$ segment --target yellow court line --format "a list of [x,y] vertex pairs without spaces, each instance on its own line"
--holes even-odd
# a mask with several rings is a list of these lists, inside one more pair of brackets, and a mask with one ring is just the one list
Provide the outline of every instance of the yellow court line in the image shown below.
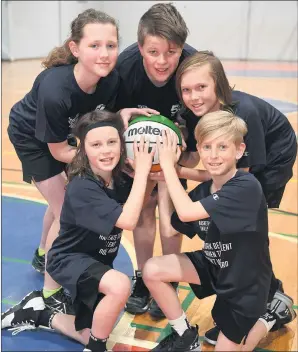
[[13,188],[20,189],[22,189],[30,191],[34,190],[37,191],[39,190],[34,186],[30,185],[15,184],[12,184],[4,182],[2,182],[2,186]]
[[2,192],[2,195],[8,197],[22,199],[34,202],[40,203],[45,205],[49,205],[48,204],[45,200],[41,199],[33,198],[35,197],[20,196],[20,195]]
[[[134,270],[136,270],[137,266],[137,264],[134,247],[133,246],[130,241],[126,238],[124,234],[123,235],[121,241],[124,247],[131,259]],[[32,197],[22,196],[14,194],[10,194],[3,192],[5,193],[2,193],[3,196],[15,198],[22,199],[39,203],[47,205],[49,204],[44,200]],[[297,243],[298,239],[296,238],[289,237],[283,236],[277,233],[271,232],[269,232],[269,236],[277,238],[288,241],[293,243]]]
[[277,233],[269,232],[269,236],[271,237],[278,238],[282,240],[284,240],[297,244],[298,242],[298,238],[293,237],[289,237],[281,235]]

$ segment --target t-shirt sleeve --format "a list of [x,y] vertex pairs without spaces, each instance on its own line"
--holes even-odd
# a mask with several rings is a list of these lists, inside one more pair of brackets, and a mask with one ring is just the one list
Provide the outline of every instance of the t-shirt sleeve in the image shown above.
[[256,219],[261,200],[263,195],[261,187],[257,180],[251,178],[255,177],[249,174],[245,177],[235,177],[230,180],[217,192],[205,198],[200,200],[201,203],[219,230],[221,234],[227,234],[246,231],[255,231]]
[[62,98],[62,92],[52,91],[46,86],[45,82],[42,82],[39,89],[38,96],[36,118],[36,127],[35,134],[36,138],[43,142],[50,143],[57,143],[62,142],[66,140],[69,133],[68,113],[69,111],[65,101]]
[[[173,212],[171,219],[171,224],[174,229],[192,239],[195,235],[199,235],[200,239],[204,241],[208,230],[209,224],[210,223],[209,219],[205,219],[202,221],[198,221],[182,222],[179,218],[177,212]],[[209,192],[210,182],[206,183],[202,183],[195,188],[190,192],[188,194],[189,198],[194,202],[199,200],[204,197],[204,193]]]
[[101,187],[95,182],[85,179],[77,180],[77,187],[73,188],[69,195],[74,218],[76,219],[76,225],[102,235],[107,236],[110,234],[123,210],[121,205],[116,201],[108,196],[102,187]]

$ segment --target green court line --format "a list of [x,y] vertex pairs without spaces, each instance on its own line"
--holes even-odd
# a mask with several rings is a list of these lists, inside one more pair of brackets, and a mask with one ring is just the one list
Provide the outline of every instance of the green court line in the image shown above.
[[8,300],[4,299],[3,300],[2,298],[1,303],[11,305],[9,306],[13,306],[17,304],[18,302]]
[[293,216],[297,217],[298,215],[297,213],[290,212],[281,210],[269,210],[270,215],[271,214],[275,214],[289,216]]
[[163,330],[162,328],[154,327],[148,325],[133,323],[132,321],[131,326],[131,327],[139,329],[153,332],[157,332],[161,333]]
[[190,286],[186,286],[180,285],[177,287],[180,289],[182,289],[190,291],[191,290]]
[[282,236],[296,238],[298,238],[298,235],[294,234],[290,234],[278,233],[276,232],[275,234]]
[[2,257],[2,260],[6,262],[11,262],[20,263],[27,264],[31,264],[31,261],[29,261],[21,259],[16,258]]

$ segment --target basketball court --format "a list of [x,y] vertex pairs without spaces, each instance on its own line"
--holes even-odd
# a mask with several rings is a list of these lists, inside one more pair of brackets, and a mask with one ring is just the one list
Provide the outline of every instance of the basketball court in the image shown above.
[[[33,254],[39,243],[43,217],[46,207],[45,202],[35,187],[22,181],[21,165],[7,136],[8,116],[12,105],[23,97],[31,88],[36,75],[42,70],[39,59],[2,63],[2,311],[17,303],[31,290],[42,288],[43,276],[35,272],[31,265]],[[251,62],[223,61],[231,86],[262,98],[285,113],[297,134],[298,101],[297,68],[296,63]],[[294,308],[297,313],[297,244],[298,240],[297,179],[297,160],[294,167],[294,175],[287,186],[280,209],[276,210],[269,210],[270,240],[271,257],[275,274],[283,283],[285,292],[294,299]],[[123,312],[109,339],[108,347],[116,351],[147,351],[168,334],[169,326],[166,319],[157,322],[152,320],[148,313],[138,317]],[[38,330],[23,332],[14,337],[10,331],[2,330],[2,351],[83,351],[83,346],[57,333]],[[198,324],[202,342],[205,331],[211,328],[213,324],[210,313],[215,297],[198,300],[186,283],[181,282],[179,288],[179,296],[183,307],[192,324]],[[258,346],[258,351],[297,351],[297,319],[286,327],[267,336]],[[125,231],[115,267],[132,277],[136,266],[136,262],[131,232]],[[192,240],[184,238],[182,251],[202,248],[202,242],[198,238]],[[155,255],[162,254],[158,233],[155,248]],[[213,351],[213,347],[203,342],[202,351]],[[195,182],[189,182],[189,191],[195,186]]]

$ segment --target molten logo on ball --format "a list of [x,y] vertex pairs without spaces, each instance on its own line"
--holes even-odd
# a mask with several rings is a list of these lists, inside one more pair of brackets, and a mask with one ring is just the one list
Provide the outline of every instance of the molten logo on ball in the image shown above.
[[[156,144],[156,139],[162,136],[162,131],[165,130],[169,131],[171,133],[176,133],[178,137],[178,145],[181,146],[182,144],[181,134],[179,129],[172,121],[165,117],[161,115],[154,115],[150,117],[141,116],[132,120],[124,134],[125,143],[126,145],[127,157],[133,160],[134,159],[133,146],[134,141],[140,141],[141,136],[144,136],[146,141],[147,141],[152,145]],[[156,172],[161,170],[159,163],[158,151],[156,149],[151,170],[152,172]]]
[[159,129],[155,127],[156,128],[152,128],[152,126],[145,126],[147,127],[131,128],[128,133],[128,137],[132,136],[137,135],[145,134],[158,135],[162,136],[162,130]]

